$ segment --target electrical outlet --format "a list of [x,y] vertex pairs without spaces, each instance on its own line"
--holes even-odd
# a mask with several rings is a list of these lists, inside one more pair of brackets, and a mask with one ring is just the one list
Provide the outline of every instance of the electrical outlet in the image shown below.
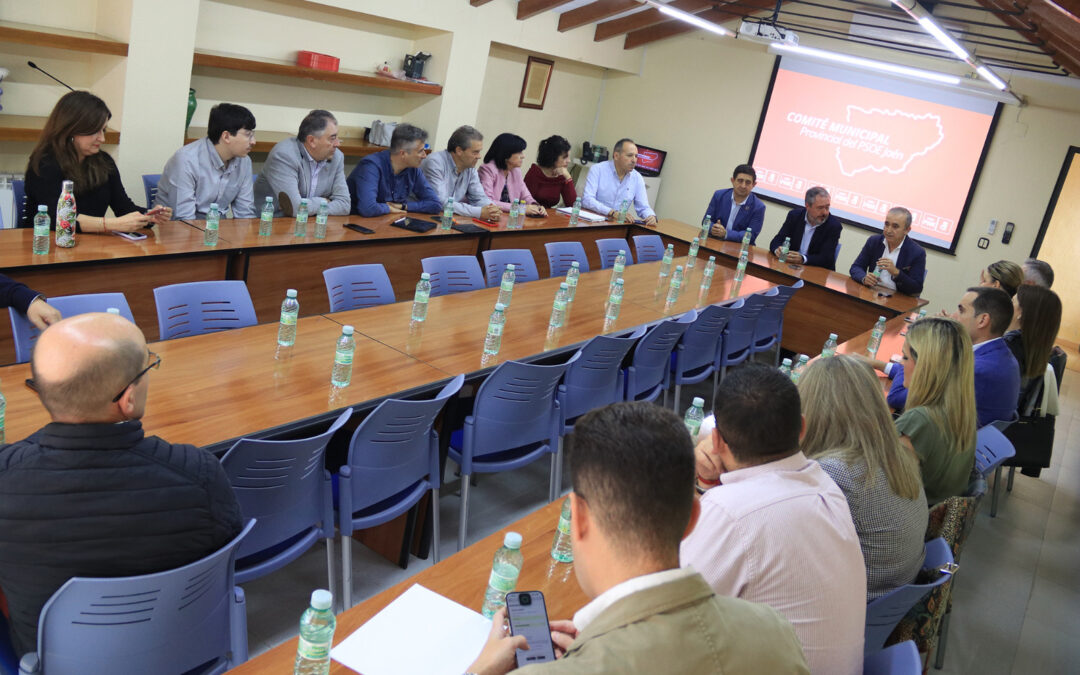
[[998,219],[991,219],[989,223],[988,231],[988,235],[994,235],[998,224]]

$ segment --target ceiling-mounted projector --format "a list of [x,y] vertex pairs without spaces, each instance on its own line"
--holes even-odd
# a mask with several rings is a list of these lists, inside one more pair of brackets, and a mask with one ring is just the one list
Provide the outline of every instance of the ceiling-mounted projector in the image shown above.
[[798,35],[793,31],[785,29],[766,23],[743,20],[739,26],[738,37],[765,43],[783,42],[792,45],[799,45]]

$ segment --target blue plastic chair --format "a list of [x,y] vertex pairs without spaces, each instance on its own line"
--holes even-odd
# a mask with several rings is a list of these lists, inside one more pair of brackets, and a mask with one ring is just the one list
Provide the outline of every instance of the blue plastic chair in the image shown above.
[[769,300],[763,307],[755,328],[753,354],[776,350],[776,362],[778,366],[783,330],[783,319],[786,306],[796,292],[804,286],[804,281],[800,280],[790,286],[777,286],[764,293]]
[[158,189],[158,185],[162,174],[145,174],[142,176],[147,203],[147,208],[152,208],[155,204]]
[[503,272],[507,264],[514,264],[515,284],[535,281],[540,278],[534,258],[530,250],[526,249],[494,249],[482,251],[483,264],[486,275],[486,283],[489,288],[499,286]]
[[625,252],[626,260],[626,265],[633,265],[634,261],[630,246],[625,239],[610,238],[608,239],[597,239],[595,242],[598,249],[601,262],[601,269],[607,269],[613,266],[619,251],[621,250]]
[[325,269],[323,275],[328,294],[331,312],[335,312],[394,303],[396,299],[391,282],[382,264],[359,264]]
[[545,243],[545,250],[548,256],[549,270],[549,277],[564,276],[574,260],[579,263],[580,272],[584,273],[591,271],[583,243],[573,241]]
[[679,317],[673,317],[655,324],[636,344],[631,362],[626,373],[626,392],[624,401],[654,401],[663,391],[665,407],[670,375],[671,355],[677,343],[689,327],[697,318],[698,314],[696,310],[691,310]]
[[0,612],[0,672],[4,675],[16,675],[19,671],[19,659],[15,652],[10,639],[10,627],[5,617]]
[[309,438],[277,441],[242,438],[231,447],[221,461],[245,518],[256,518],[256,526],[240,545],[235,566],[235,582],[241,584],[264,576],[285,566],[307,551],[320,539],[326,539],[329,588],[334,592],[333,553],[334,524],[330,473],[324,469],[325,449],[333,434],[344,425],[353,412],[350,407],[342,413],[325,432]]
[[864,656],[863,675],[921,675],[923,671],[923,666],[915,641],[909,640]]
[[477,391],[471,414],[466,417],[463,428],[451,434],[448,456],[461,467],[461,499],[458,541],[459,550],[464,549],[466,540],[470,478],[473,473],[495,473],[523,467],[546,454],[551,454],[551,469],[549,481],[549,501],[553,501],[561,491],[561,476],[557,474],[559,440],[563,426],[563,416],[555,394],[558,383],[570,365],[579,357],[575,354],[566,364],[540,365],[508,361],[501,364],[486,378]]
[[438,434],[433,430],[433,423],[447,401],[461,389],[465,376],[459,375],[449,381],[434,398],[427,400],[408,400],[386,399],[362,421],[352,436],[346,464],[340,468],[338,478],[338,524],[342,537],[342,558],[344,609],[352,605],[353,571],[351,553],[353,531],[376,526],[394,519],[411,509],[429,491],[432,496],[432,551],[435,563],[439,561],[440,522],[439,517],[440,462]]
[[[53,297],[48,299],[49,304],[56,308],[64,318],[91,312],[104,312],[110,308],[117,308],[121,315],[134,323],[134,319],[124,293],[99,293]],[[31,323],[25,315],[10,307],[8,309],[11,323],[17,363],[29,362],[34,347],[41,331]]]
[[578,357],[567,370],[562,383],[558,388],[558,399],[564,418],[564,433],[571,431],[576,418],[592,410],[625,400],[625,374],[621,367],[627,353],[646,332],[646,326],[640,326],[631,332],[620,335],[600,335],[589,340],[578,352]]
[[922,568],[925,573],[939,572],[931,581],[924,583],[912,583],[903,585],[874,600],[867,604],[864,642],[864,654],[871,654],[881,649],[897,625],[917,603],[921,601],[931,590],[948,581],[956,570],[951,547],[944,538],[939,537],[925,543],[925,556]]
[[22,179],[13,179],[11,182],[13,191],[14,219],[16,228],[21,223],[22,217],[25,212],[26,206],[25,181]]
[[208,281],[177,284],[159,287],[154,289],[160,339],[164,340],[197,335],[255,325],[257,321],[250,296],[244,281]]
[[728,367],[736,365],[745,361],[753,355],[754,336],[758,319],[768,299],[763,296],[757,294],[741,299],[730,306],[737,310],[730,319],[725,329],[718,360],[719,371],[714,378],[714,392],[719,378],[723,377]]
[[838,242],[835,249],[834,258],[834,268],[839,255],[842,245],[842,244]]
[[1015,456],[1016,452],[1012,443],[1002,432],[998,425],[1006,427],[1014,420],[995,422],[981,428],[977,432],[975,455],[975,470],[986,479],[990,473],[994,473],[994,482],[991,494],[991,502],[990,517],[996,517],[1003,463]]
[[673,350],[671,371],[675,386],[674,395],[674,410],[680,413],[681,391],[682,385],[702,382],[716,371],[718,364],[718,355],[723,339],[723,333],[730,319],[738,311],[732,306],[710,305],[699,312],[698,317],[687,329]]
[[52,675],[112,675],[118,672],[143,673],[183,673],[204,665],[203,673],[221,673],[248,660],[245,595],[235,584],[233,565],[238,546],[255,524],[250,520],[240,534],[219,550],[196,562],[171,570],[140,576],[108,578],[71,578],[45,604],[39,618],[37,652],[23,656],[19,671]]
[[430,296],[434,297],[485,288],[484,277],[479,264],[475,256],[463,255],[456,256],[442,256],[425,258],[421,260],[422,270],[430,274],[431,290]]
[[644,235],[636,235],[632,237],[634,244],[636,258],[638,263],[658,261],[662,259],[665,251],[665,246],[662,239],[659,235],[651,234]]

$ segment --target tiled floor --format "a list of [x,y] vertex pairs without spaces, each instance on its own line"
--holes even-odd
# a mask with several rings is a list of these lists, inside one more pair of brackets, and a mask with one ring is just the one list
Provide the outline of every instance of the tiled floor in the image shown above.
[[[1017,474],[1013,492],[1002,494],[996,518],[989,518],[990,499],[987,495],[961,559],[954,590],[954,609],[942,675],[1080,673],[1080,448],[1080,373],[1069,370],[1064,378],[1052,466],[1037,479]],[[312,589],[326,586],[325,550],[319,545],[295,563],[272,575],[246,585],[251,654],[255,655],[296,634],[296,624]],[[548,463],[543,460],[524,469],[505,474],[482,477],[479,487],[471,491],[470,541],[475,541],[540,506],[547,498]],[[354,601],[359,602],[426,567],[430,562],[413,558],[405,571],[354,543]],[[455,551],[459,501],[455,494],[443,494],[440,505],[443,526],[442,541],[444,555]],[[697,388],[687,387],[682,395],[685,406]],[[334,568],[340,570],[339,550]]]

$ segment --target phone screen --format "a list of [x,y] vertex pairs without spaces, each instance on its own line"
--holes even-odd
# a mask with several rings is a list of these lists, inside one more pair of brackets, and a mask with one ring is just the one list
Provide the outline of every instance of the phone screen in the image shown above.
[[518,667],[555,660],[554,648],[551,640],[549,624],[543,594],[538,591],[512,592],[506,594],[506,602],[512,635],[524,635],[530,647],[528,651],[518,650],[516,656]]

